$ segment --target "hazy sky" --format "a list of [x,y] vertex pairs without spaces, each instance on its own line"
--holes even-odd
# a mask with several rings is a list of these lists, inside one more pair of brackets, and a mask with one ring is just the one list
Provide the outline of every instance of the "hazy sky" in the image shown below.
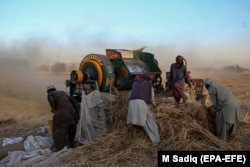
[[250,69],[250,0],[0,0],[0,56],[14,56],[31,60],[40,63],[60,61],[79,62],[87,53],[96,53],[105,54],[105,48],[124,49],[135,49],[146,46],[145,51],[152,52],[159,61],[161,65],[169,66],[175,59],[177,55],[181,54],[187,59],[189,66],[196,67],[218,67],[226,65],[239,65]]

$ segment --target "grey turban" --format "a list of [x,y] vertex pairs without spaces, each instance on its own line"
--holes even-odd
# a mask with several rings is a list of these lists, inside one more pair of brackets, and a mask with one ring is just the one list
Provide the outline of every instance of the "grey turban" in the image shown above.
[[216,82],[213,78],[209,77],[207,79],[206,77],[203,81],[205,85],[214,85]]

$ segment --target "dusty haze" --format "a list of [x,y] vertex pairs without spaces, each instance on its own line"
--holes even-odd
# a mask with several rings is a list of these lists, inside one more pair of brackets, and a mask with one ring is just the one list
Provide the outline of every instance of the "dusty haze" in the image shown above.
[[86,54],[93,53],[105,54],[105,48],[126,49],[137,49],[143,47],[147,47],[144,51],[153,53],[158,61],[163,74],[163,78],[165,78],[165,72],[169,70],[170,64],[174,62],[177,55],[182,55],[187,59],[188,69],[192,71],[192,75],[199,75],[198,73],[202,68],[207,69],[213,69],[211,68],[221,69],[226,66],[231,65],[238,65],[248,69],[250,69],[250,65],[248,63],[250,58],[249,54],[250,50],[247,46],[249,39],[241,39],[241,41],[245,41],[246,43],[237,46],[229,42],[223,47],[219,45],[213,48],[209,43],[205,49],[203,45],[192,42],[188,45],[174,43],[168,44],[157,44],[151,45],[135,39],[132,39],[121,42],[116,42],[112,43],[105,40],[101,36],[97,38],[97,36],[89,37],[85,40],[79,37],[73,36],[66,42],[61,42],[50,37],[42,37],[32,37],[24,39],[14,40],[10,43],[0,42],[0,75],[1,79],[0,84],[0,92],[2,96],[13,96],[24,99],[37,98],[44,98],[46,86],[50,84],[57,84],[60,89],[64,89],[64,81],[61,83],[53,83],[58,81],[45,79],[34,71],[35,68],[41,65],[51,65],[56,62],[73,63],[79,63]]
[[[144,51],[153,53],[158,61],[163,73],[163,80],[165,77],[165,72],[169,70],[170,64],[174,62],[176,56],[180,54],[186,58],[188,66],[188,69],[192,71],[192,75],[197,76],[200,69],[211,69],[213,68],[220,69],[228,65],[238,65],[248,69],[250,66],[248,62],[250,50],[247,46],[247,38],[240,41],[246,41],[246,43],[241,45],[241,47],[237,46],[232,47],[232,43],[228,42],[225,47],[219,46],[213,48],[210,44],[205,49],[203,45],[192,42],[188,45],[174,43],[161,45],[157,44],[152,45],[133,39],[121,42],[116,42],[114,43],[108,42],[101,37],[98,38],[96,37],[88,37],[88,40],[81,39],[80,37],[72,37],[66,42],[61,42],[51,38],[52,37],[32,37],[21,40],[21,39],[6,43],[0,41],[0,90],[1,96],[9,96],[28,100],[36,98],[44,98],[47,92],[45,92],[47,85],[54,84],[58,85],[59,89],[64,89],[64,81],[59,83],[52,78],[51,80],[45,79],[34,70],[37,67],[41,65],[51,65],[56,62],[75,63],[79,63],[86,54],[93,53],[105,54],[105,48],[126,49],[137,49],[143,47],[147,47]],[[241,55],[236,53],[241,49]]]
[[26,121],[45,122],[49,119],[51,119],[51,115],[47,99],[46,89],[48,85],[52,84],[56,85],[58,89],[64,89],[64,82],[63,77],[61,80],[55,79],[51,76],[46,77],[37,73],[34,70],[26,60],[17,58],[4,58],[0,57],[0,78],[1,76],[0,85],[0,106],[1,116],[0,121],[3,119],[14,119]]
[[109,48],[120,49],[137,49],[142,47],[146,47],[145,51],[153,53],[159,62],[160,66],[168,68],[177,55],[183,55],[186,59],[188,63],[188,67],[192,69],[197,68],[222,68],[229,65],[239,65],[249,69],[250,67],[250,50],[249,46],[250,42],[250,37],[247,37],[225,41],[224,43],[211,43],[208,38],[203,41],[197,41],[194,39],[190,39],[190,42],[183,42],[181,38],[179,41],[175,40],[172,42],[162,42],[163,40],[156,42],[151,41],[149,42],[145,42],[141,40],[131,38],[121,41],[108,40],[100,35],[92,35],[87,37],[77,36],[76,33],[69,36],[67,40],[62,39],[60,41],[48,36],[32,36],[28,38],[14,40],[8,43],[0,41],[0,57],[16,58],[25,59],[33,66],[44,64],[54,64],[56,61],[73,63],[78,62],[87,54],[92,53],[105,54],[105,49]]

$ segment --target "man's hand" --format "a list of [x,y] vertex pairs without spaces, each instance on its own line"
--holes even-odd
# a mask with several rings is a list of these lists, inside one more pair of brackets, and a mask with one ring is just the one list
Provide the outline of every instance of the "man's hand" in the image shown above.
[[192,88],[192,84],[189,82],[188,84],[189,88]]
[[207,111],[216,112],[217,111],[215,106],[213,105],[207,109],[209,110]]

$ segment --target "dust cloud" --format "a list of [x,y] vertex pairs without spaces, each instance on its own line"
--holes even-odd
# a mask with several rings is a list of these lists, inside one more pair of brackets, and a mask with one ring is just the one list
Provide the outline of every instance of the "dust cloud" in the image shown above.
[[1,76],[0,85],[0,105],[1,117],[0,121],[4,119],[11,119],[35,121],[37,122],[46,120],[47,121],[51,115],[49,112],[49,106],[47,101],[46,88],[48,85],[54,82],[51,78],[51,80],[43,76],[39,76],[31,67],[27,61],[22,59],[4,58],[0,58],[0,78]]
[[[208,44],[207,49],[204,45],[192,43],[188,45],[173,43],[158,44],[146,43],[139,40],[133,39],[122,41],[111,42],[103,37],[95,37],[84,40],[84,39],[72,37],[67,42],[63,42],[53,39],[50,37],[31,37],[24,40],[15,40],[10,43],[5,43],[0,41],[0,81],[1,115],[5,114],[12,116],[20,115],[21,112],[24,117],[33,117],[37,118],[44,115],[48,115],[49,107],[47,101],[46,87],[52,84],[61,90],[65,90],[64,82],[68,75],[60,76],[46,75],[39,73],[35,69],[41,65],[52,65],[57,62],[72,63],[78,64],[84,56],[90,53],[105,54],[105,49],[109,48],[120,49],[136,49],[146,47],[144,51],[153,53],[158,62],[163,74],[163,80],[165,77],[165,72],[169,70],[170,65],[174,62],[177,55],[183,55],[187,61],[188,69],[191,70],[193,75],[198,76],[201,69],[205,69],[222,68],[228,65],[237,65],[249,68],[250,66],[248,62],[250,50],[246,45],[249,44],[248,40],[239,47],[233,47],[233,43],[227,43],[226,46],[219,46],[214,47]],[[18,107],[20,102],[23,107]]]
[[36,71],[36,66],[44,62],[50,62],[53,50],[48,50],[48,52],[45,52],[44,45],[41,45],[41,43],[46,43],[43,41],[31,40],[33,41],[27,41],[23,43],[17,43],[11,46],[1,45],[0,50],[0,105],[1,117],[0,121],[4,119],[14,119],[28,121],[43,122],[51,119],[51,115],[49,105],[47,101],[47,95],[46,90],[47,86],[52,84],[57,86],[58,89],[64,89],[64,78],[60,79],[54,77],[50,75],[45,75]]

